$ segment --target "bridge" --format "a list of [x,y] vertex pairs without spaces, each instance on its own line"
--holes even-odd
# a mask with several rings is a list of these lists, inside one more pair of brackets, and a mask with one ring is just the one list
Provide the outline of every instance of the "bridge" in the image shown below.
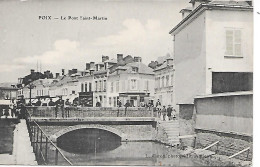
[[[117,147],[111,143],[138,141],[156,141],[170,145],[175,146],[179,144],[179,125],[178,121],[160,122],[155,111],[145,108],[128,108],[126,111],[125,108],[85,108],[81,107],[79,108],[73,107],[68,111],[61,109],[57,109],[54,107],[41,106],[43,107],[27,107],[28,116],[28,125],[32,132],[32,141],[35,143],[43,143],[48,140],[65,150],[70,150],[75,148],[68,148],[69,143],[68,139],[73,140],[74,145],[80,144],[79,148],[80,150],[82,145],[88,145],[88,149],[95,149],[91,148],[94,144],[96,147],[96,142],[102,143],[106,143],[112,147]],[[43,133],[46,138],[42,138]]]

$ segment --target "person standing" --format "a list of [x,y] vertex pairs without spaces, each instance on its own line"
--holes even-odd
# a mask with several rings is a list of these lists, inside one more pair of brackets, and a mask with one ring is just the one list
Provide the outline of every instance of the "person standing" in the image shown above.
[[16,116],[16,111],[15,113],[16,109],[16,105],[14,99],[12,99],[10,104],[9,107],[11,110],[11,115],[12,117]]
[[125,115],[126,117],[127,108],[130,107],[130,104],[128,99],[125,105],[124,104],[125,108]]
[[118,104],[118,108],[117,117],[119,117],[119,114],[120,108],[122,105],[121,99],[120,101],[118,98],[117,106]]
[[171,120],[172,110],[171,105],[168,105],[167,112],[168,119]]
[[39,97],[38,100],[35,104],[35,106],[41,106],[41,102],[42,103]]
[[67,100],[66,98],[65,106],[64,104],[65,112],[65,117],[69,117],[70,113],[70,105],[71,105],[68,98]]
[[165,120],[166,116],[166,107],[164,105],[162,111],[163,117],[163,121],[167,121]]
[[61,111],[63,119],[64,117],[64,109],[63,111],[64,105],[64,101],[62,100],[62,96],[60,96],[58,100],[56,102],[55,112],[55,116],[57,119],[59,108]]
[[55,106],[55,104],[52,99],[51,97],[50,100],[48,104],[48,106]]

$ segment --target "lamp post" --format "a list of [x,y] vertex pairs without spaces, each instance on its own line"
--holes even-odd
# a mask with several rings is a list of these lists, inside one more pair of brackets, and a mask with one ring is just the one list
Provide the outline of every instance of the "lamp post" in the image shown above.
[[29,94],[30,102],[29,100],[30,106],[32,105],[31,100],[32,96],[31,98],[32,94],[31,96],[31,91],[34,87],[33,83],[32,85],[32,80],[31,79],[27,80],[29,81],[28,87],[30,91]]

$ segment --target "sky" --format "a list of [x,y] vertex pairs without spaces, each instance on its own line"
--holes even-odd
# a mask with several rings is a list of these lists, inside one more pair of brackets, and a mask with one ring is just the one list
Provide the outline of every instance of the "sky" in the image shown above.
[[[66,70],[76,68],[83,71],[86,63],[91,61],[100,62],[102,54],[116,59],[116,54],[120,54],[136,56],[140,56],[145,64],[148,64],[151,60],[155,60],[159,57],[173,52],[173,45],[172,38],[169,32],[172,28],[180,22],[181,18],[180,10],[191,5],[188,0],[115,0],[111,1],[99,0],[44,0],[1,0],[0,6],[0,82],[17,82],[19,78],[29,74],[31,68],[37,71],[37,62],[41,65],[41,72],[48,70],[54,73],[61,72],[62,67]],[[68,16],[77,17],[83,16],[88,17],[98,16],[107,18],[107,20],[68,20]],[[51,16],[51,20],[45,20],[39,19],[39,16]],[[67,20],[61,20],[61,17],[66,17]],[[38,65],[38,71],[40,71],[40,65]]]

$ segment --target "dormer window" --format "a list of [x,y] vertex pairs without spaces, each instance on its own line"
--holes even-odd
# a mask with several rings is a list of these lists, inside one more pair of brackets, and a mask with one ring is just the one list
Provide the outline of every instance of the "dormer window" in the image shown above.
[[132,71],[136,73],[138,73],[139,70],[138,67],[132,67]]

